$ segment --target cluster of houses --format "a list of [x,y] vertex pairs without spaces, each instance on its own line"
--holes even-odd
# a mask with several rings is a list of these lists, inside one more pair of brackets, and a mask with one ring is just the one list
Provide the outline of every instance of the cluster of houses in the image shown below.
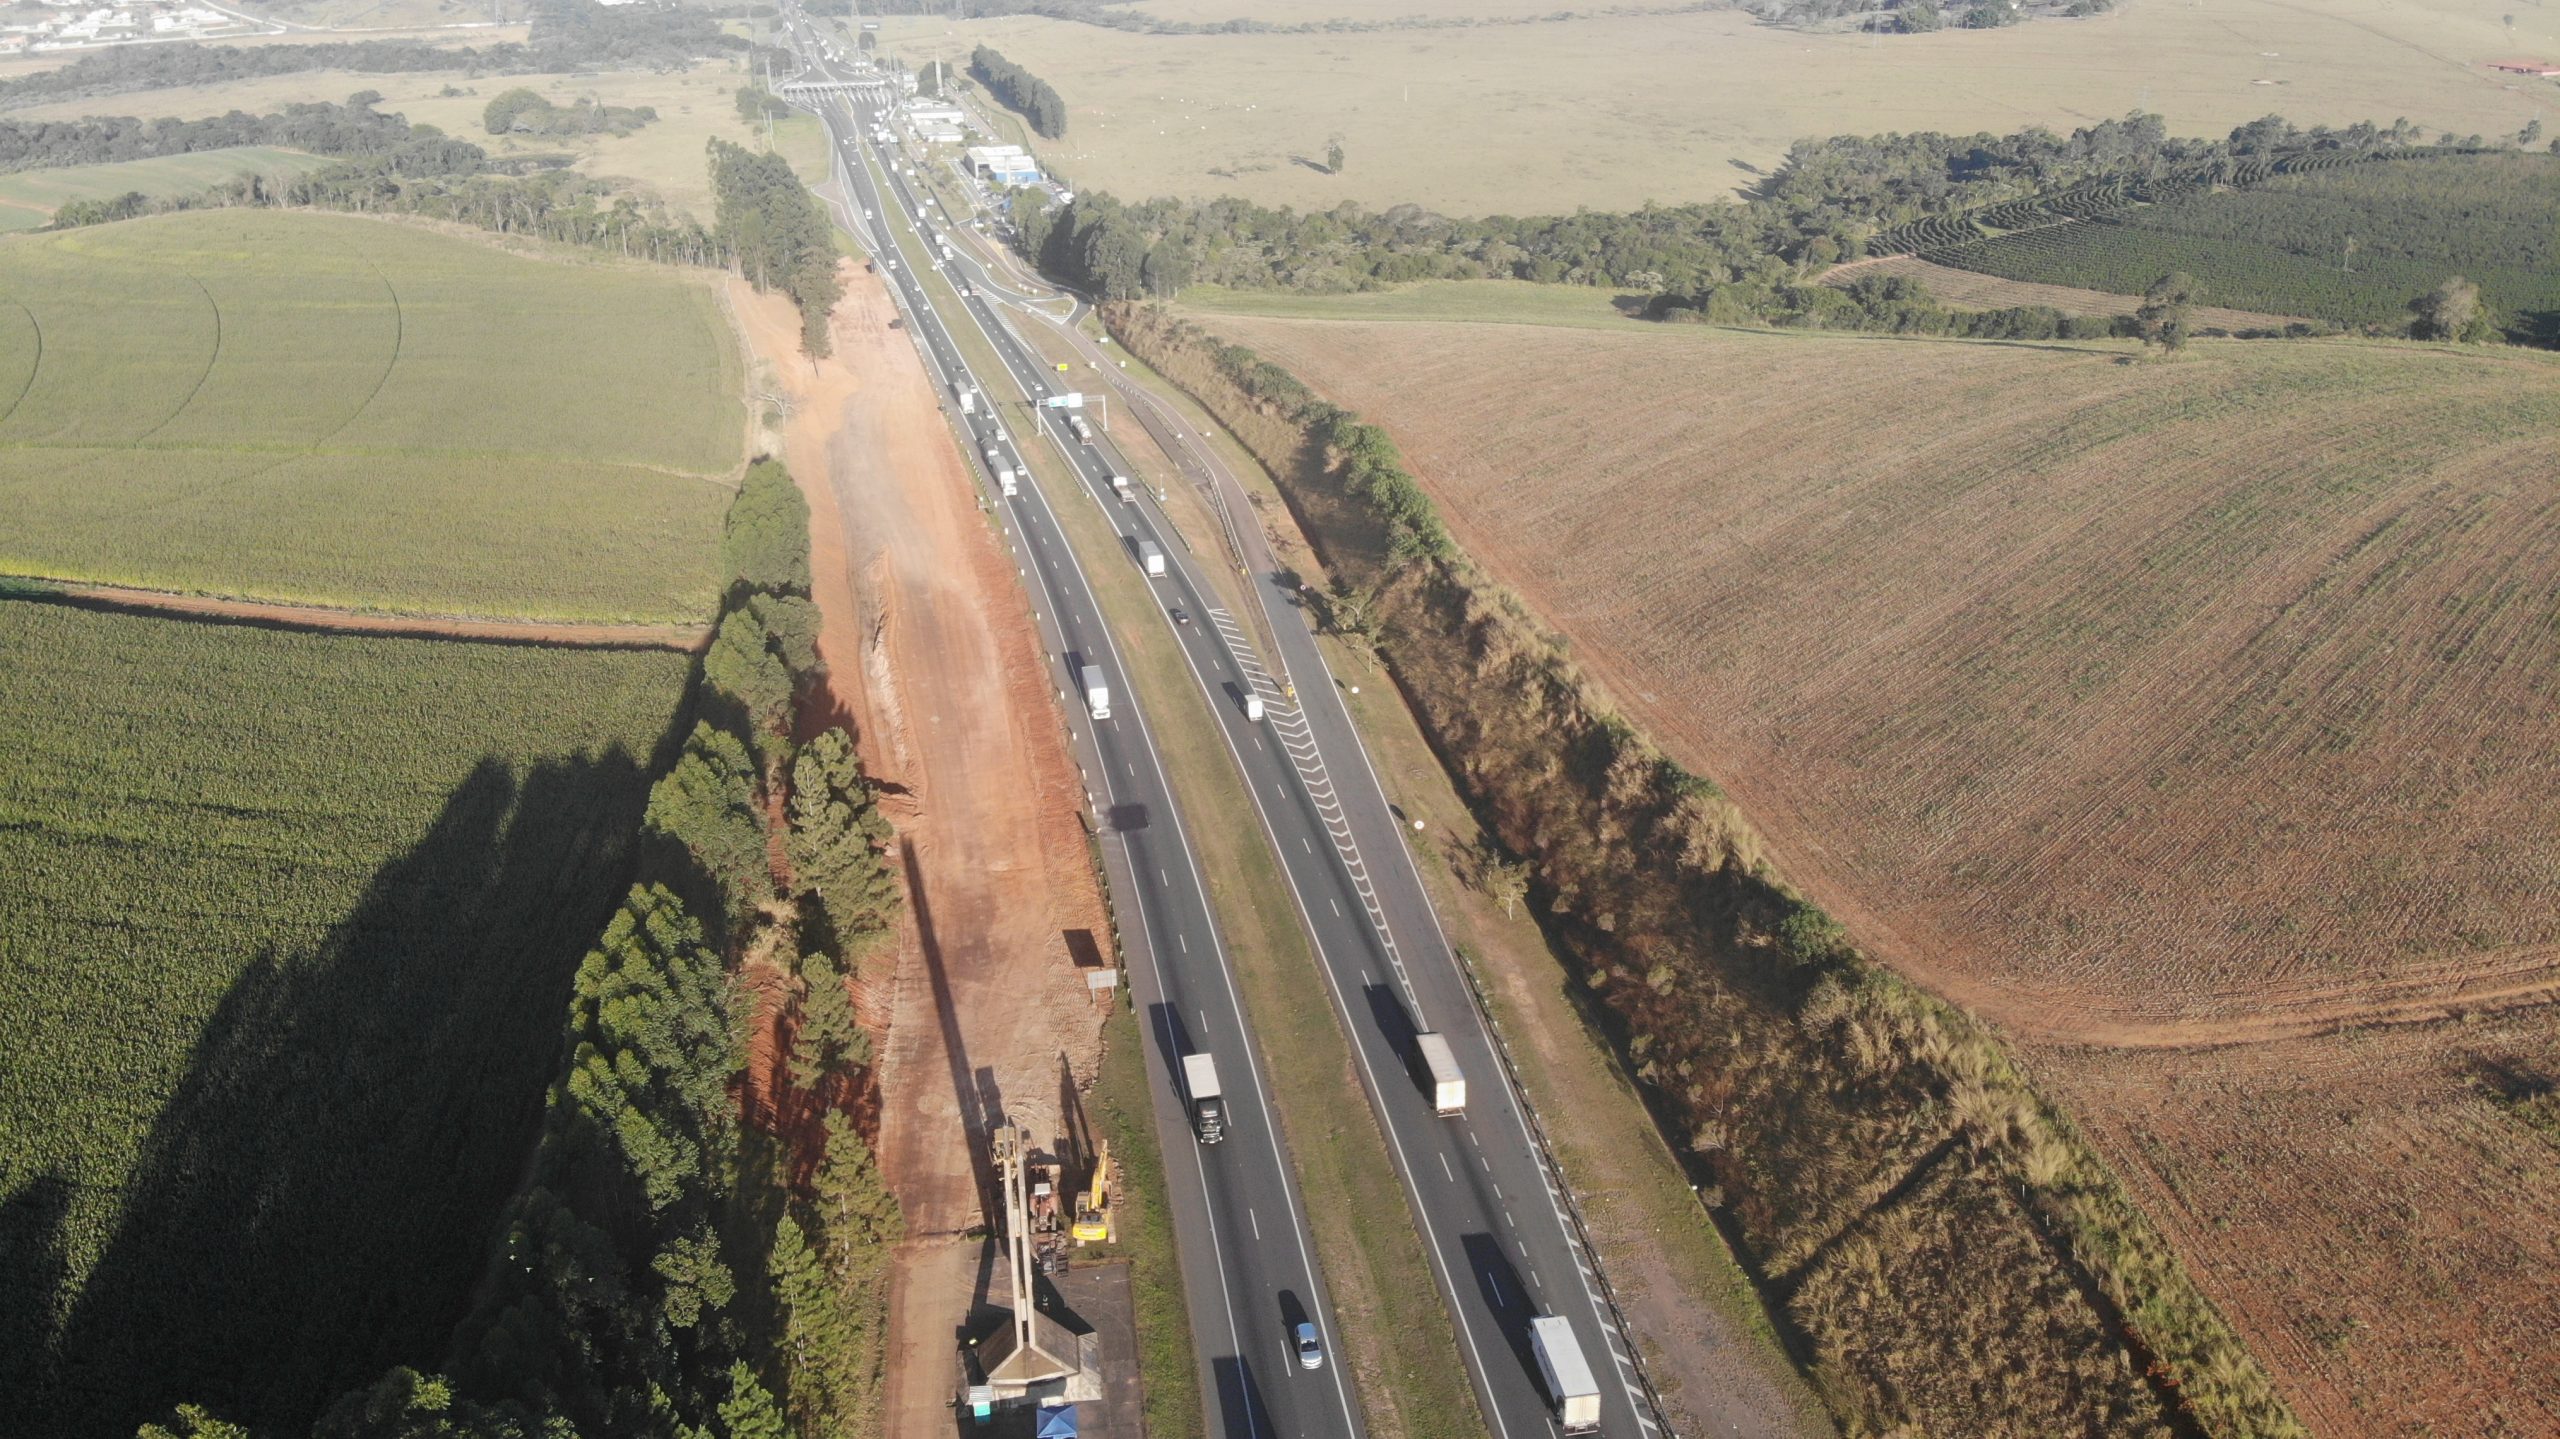
[[0,25],[0,56],[157,40],[201,39],[259,31],[263,27],[232,14],[199,5],[169,3],[96,6],[93,0],[36,0],[51,13],[33,21]]

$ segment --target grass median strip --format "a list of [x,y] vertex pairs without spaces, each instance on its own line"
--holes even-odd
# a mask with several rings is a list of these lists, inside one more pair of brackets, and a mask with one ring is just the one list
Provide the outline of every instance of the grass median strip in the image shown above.
[[1448,1316],[1378,1127],[1302,932],[1296,908],[1232,762],[1215,735],[1216,722],[1163,622],[1146,612],[1158,604],[1079,485],[1072,489],[1053,453],[1032,462],[1091,578],[1133,687],[1150,699],[1158,752],[1190,822],[1187,832],[1221,918],[1231,964],[1242,991],[1373,1433],[1383,1439],[1433,1439],[1484,1432]]
[[[1214,736],[1215,722],[1162,619],[1146,613],[1157,604],[1079,481],[1043,438],[1028,403],[1004,395],[1014,388],[982,333],[963,315],[948,277],[925,266],[917,270],[964,361],[985,388],[1084,564],[1133,686],[1149,698],[1158,750],[1185,814],[1259,1045],[1374,1439],[1453,1439],[1485,1433],[1447,1313],[1386,1149],[1329,1003],[1310,1003],[1324,984],[1267,841],[1245,817],[1254,813],[1233,763]],[[922,250],[902,216],[889,224],[904,263],[916,265]],[[1141,1296],[1142,1366],[1154,1355]],[[1149,1368],[1150,1390],[1170,1377]],[[1200,824],[1206,816],[1233,817],[1234,823]],[[1290,916],[1287,922],[1261,923],[1260,916]],[[1163,1301],[1179,1306],[1178,1288]]]

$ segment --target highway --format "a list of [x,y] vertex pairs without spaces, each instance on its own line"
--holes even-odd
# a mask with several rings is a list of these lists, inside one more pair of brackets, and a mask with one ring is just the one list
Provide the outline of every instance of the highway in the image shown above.
[[[983,404],[968,425],[976,464],[990,451],[1023,477],[1016,495],[998,498],[1069,714],[1104,841],[1105,864],[1130,961],[1128,982],[1152,1052],[1150,1073],[1176,1231],[1208,1419],[1214,1432],[1236,1439],[1362,1435],[1363,1426],[1323,1285],[1297,1191],[1207,893],[1147,726],[1082,568],[1038,483],[1029,478],[1016,442]],[[969,385],[1000,392],[971,374],[917,271],[924,253],[912,247],[885,273],[927,366],[948,396]],[[884,264],[901,253],[889,225],[864,219],[887,213],[862,151],[863,121],[847,99],[822,110],[853,207],[844,220]],[[1226,1137],[1214,1147],[1196,1142],[1179,1082],[1179,1055],[1213,1053],[1226,1094]],[[1078,671],[1086,664],[1102,669],[1111,691],[1110,719],[1093,720],[1083,706]],[[1294,1352],[1293,1331],[1299,1321],[1318,1325],[1328,1362],[1307,1371]],[[802,54],[821,75],[830,72],[804,31]]]
[[[1040,410],[1044,431],[1085,488],[1059,502],[1097,504],[1124,549],[1109,562],[1134,563],[1142,541],[1162,549],[1168,573],[1150,583],[1258,811],[1216,822],[1259,822],[1282,864],[1435,1269],[1491,1432],[1503,1439],[1553,1435],[1556,1425],[1528,1342],[1528,1321],[1538,1313],[1566,1316],[1600,1381],[1604,1434],[1632,1439],[1660,1433],[1557,1187],[1429,900],[1394,814],[1325,665],[1293,582],[1259,550],[1250,583],[1279,647],[1280,671],[1298,681],[1292,694],[1264,665],[1247,619],[1225,611],[1186,544],[1146,497],[1122,503],[1110,479],[1133,473],[1101,434],[1088,443],[1067,428],[1065,412]],[[1001,306],[1013,296],[958,246],[950,274],[972,291],[953,322],[974,325],[1004,363],[1013,392],[1034,398],[1078,379],[1047,366],[1011,327]],[[1411,1041],[1416,1030],[1443,1033],[1470,1082],[1465,1114],[1436,1115]],[[952,227],[894,172],[888,182],[902,216],[940,233]],[[861,155],[870,120],[857,123],[846,158],[870,209],[882,215],[877,182]],[[1180,981],[1190,965],[1179,953],[1163,968]],[[1265,719],[1247,718],[1246,695],[1261,697]],[[1064,545],[1052,527],[1038,543]]]

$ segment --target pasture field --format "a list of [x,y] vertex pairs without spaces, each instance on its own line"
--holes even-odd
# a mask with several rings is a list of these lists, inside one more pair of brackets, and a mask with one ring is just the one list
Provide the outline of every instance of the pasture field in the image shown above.
[[[2287,0],[2218,0],[2209,6],[2139,0],[2106,17],[1901,37],[1809,33],[1760,25],[1740,10],[1354,34],[1149,36],[1030,16],[965,22],[913,17],[882,18],[881,48],[912,64],[939,57],[965,65],[972,46],[987,43],[1056,86],[1069,108],[1066,137],[1035,148],[1070,181],[1127,197],[1239,195],[1267,204],[1325,210],[1349,198],[1377,210],[1408,202],[1450,215],[1539,214],[1699,201],[1733,193],[1804,137],[1923,130],[2005,132],[2040,123],[2063,131],[2140,108],[2163,114],[2174,133],[2216,135],[2275,110],[2302,124],[2408,118],[2433,128],[2510,135],[2535,116],[2560,129],[2560,94],[2547,82],[2492,76],[2481,62],[2518,53],[2560,55],[2560,12],[2515,6],[2511,33],[2496,9],[2446,0],[2363,0],[2306,8]],[[1333,135],[1347,152],[1341,176],[1319,169]]]
[[0,242],[0,501],[13,520],[0,540],[0,572],[357,607],[515,617],[615,620],[700,619],[716,599],[718,523],[742,446],[740,359],[713,292],[692,278],[601,263],[532,259],[415,227],[336,216],[219,209]]
[[[2141,306],[2141,296],[2066,285],[2022,281],[1936,264],[1910,254],[1851,263],[1824,273],[1820,283],[1842,287],[1862,274],[1896,275],[1916,280],[1938,301],[1951,308],[1982,310],[2042,306],[2073,315],[2131,315]],[[2191,318],[2196,327],[2235,330],[2281,327],[2303,317],[2198,305],[2191,308]]]
[[[631,180],[654,194],[673,212],[691,214],[708,224],[713,213],[704,150],[712,137],[752,146],[761,144],[761,127],[750,128],[735,109],[734,92],[750,78],[740,61],[716,60],[671,73],[609,72],[574,75],[475,76],[463,70],[387,75],[326,71],[49,103],[9,111],[16,119],[61,120],[101,114],[198,119],[236,109],[263,115],[293,102],[338,101],[360,90],[374,90],[385,96],[378,108],[432,125],[501,156],[568,155],[583,173]],[[488,135],[483,118],[489,100],[518,86],[530,87],[563,107],[582,97],[606,105],[656,108],[661,118],[628,136],[502,137]]]
[[17,230],[43,226],[61,206],[74,200],[110,198],[134,191],[157,198],[197,193],[245,173],[280,177],[303,173],[331,163],[325,158],[272,147],[237,147],[228,149],[105,164],[20,171],[0,177],[0,229]]
[[2162,274],[2181,269],[2198,278],[2213,301],[2247,309],[2313,316],[2344,325],[2393,325],[2407,320],[2409,301],[2458,273],[2480,284],[2483,302],[2514,329],[2560,333],[2560,158],[2536,153],[2367,163],[2277,177],[2259,186],[2134,207],[2099,220],[2052,226],[1926,252],[1929,261],[2011,279],[2137,294]]
[[653,753],[681,701],[690,658],[294,634],[0,600],[0,875],[0,1255],[0,1379],[18,1432],[122,1437],[181,1398],[276,1433],[395,1360],[433,1367],[479,1273],[490,1232],[531,1140],[577,958],[617,899]]
[[2199,342],[2181,362],[2144,362],[2125,344],[1988,344],[1780,333],[1251,319],[1203,319],[1393,433],[1465,545],[1572,641],[1574,658],[1683,764],[1723,786],[1767,837],[1779,873],[1842,921],[1869,951],[1993,1022],[2032,1060],[2167,1229],[2317,1432],[2538,1432],[2560,1423],[2560,1384],[2536,1356],[2560,1277],[2548,1143],[2482,1094],[2483,1073],[2554,1079],[2549,998],[2560,991],[2560,837],[2536,819],[2554,804],[2560,680],[2560,358],[2370,342]]
[[1503,280],[1444,280],[1419,282],[1375,291],[1324,294],[1274,290],[1234,290],[1206,284],[1182,292],[1182,307],[1199,315],[1260,315],[1291,318],[1359,320],[1431,320],[1556,325],[1583,328],[1617,328],[1630,322],[1609,288]]

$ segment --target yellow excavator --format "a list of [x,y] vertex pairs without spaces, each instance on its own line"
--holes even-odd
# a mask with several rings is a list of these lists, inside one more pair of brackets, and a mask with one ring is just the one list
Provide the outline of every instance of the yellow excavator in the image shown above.
[[1104,1139],[1099,1146],[1091,1186],[1078,1206],[1071,1233],[1077,1244],[1109,1242],[1112,1237],[1112,1218],[1107,1185],[1110,1161],[1108,1141]]

